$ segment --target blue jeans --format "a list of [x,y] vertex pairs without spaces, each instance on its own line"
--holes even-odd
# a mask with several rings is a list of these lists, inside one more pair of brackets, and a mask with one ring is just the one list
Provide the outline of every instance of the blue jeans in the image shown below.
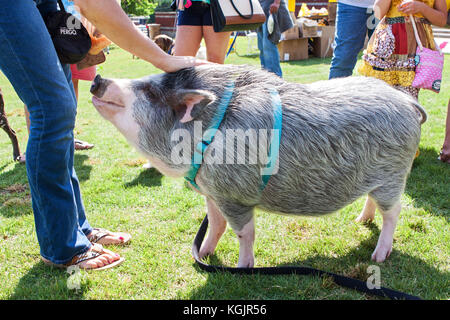
[[270,72],[274,73],[280,77],[282,77],[282,72],[280,64],[279,52],[277,46],[271,42],[268,38],[267,21],[262,26],[257,32],[258,48],[260,52],[260,60],[262,68]]
[[[371,9],[364,8],[348,5],[338,2],[337,8],[336,29],[335,37],[333,45],[334,50],[328,79],[351,76],[356,63],[358,54],[364,46],[365,39],[368,32],[370,37],[376,26]],[[369,24],[371,28],[367,28]]]
[[57,264],[68,263],[75,255],[87,251],[91,245],[86,236],[92,229],[86,218],[81,196],[79,183],[74,168],[74,138],[73,134],[76,112],[76,100],[71,79],[70,66],[60,64],[52,42],[36,4],[43,10],[56,10],[56,0],[36,0],[36,3],[28,0],[0,0],[0,68],[11,83],[20,98],[28,107],[31,123],[26,155],[27,174],[31,192],[37,237],[40,245],[40,252],[43,257]]

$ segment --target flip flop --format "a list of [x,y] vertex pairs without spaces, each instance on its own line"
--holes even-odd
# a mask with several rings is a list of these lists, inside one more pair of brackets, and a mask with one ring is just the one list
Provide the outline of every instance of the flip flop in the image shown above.
[[91,149],[95,146],[92,144],[90,144],[84,141],[78,139],[74,139],[75,146],[75,150],[86,150]]
[[102,267],[97,268],[93,267],[80,267],[79,265],[83,262],[89,260],[94,259],[106,253],[103,248],[100,244],[93,244],[89,250],[84,253],[75,256],[69,263],[65,264],[56,264],[48,260],[41,256],[42,261],[47,265],[52,267],[64,269],[73,266],[78,266],[80,269],[92,271],[97,271],[109,269],[117,266],[121,264],[125,259],[121,257],[120,259],[113,262]]
[[[127,233],[119,232],[112,232],[108,230],[100,228],[93,228],[93,231],[87,236],[88,240],[92,243],[97,243],[103,245],[125,245],[129,243],[131,239],[131,235]],[[121,240],[121,242],[116,242],[112,240],[106,240],[105,237],[108,236],[119,237]]]

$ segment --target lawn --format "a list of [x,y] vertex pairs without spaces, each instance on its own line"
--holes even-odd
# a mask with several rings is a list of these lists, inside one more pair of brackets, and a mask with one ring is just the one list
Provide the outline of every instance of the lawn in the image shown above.
[[[318,277],[306,276],[243,276],[227,274],[207,274],[195,266],[191,253],[191,245],[198,227],[206,212],[204,198],[187,188],[183,179],[166,178],[153,169],[142,169],[145,159],[131,147],[113,126],[101,118],[92,105],[88,82],[81,82],[75,137],[96,144],[94,149],[76,153],[75,165],[81,184],[86,209],[92,226],[131,232],[133,239],[129,246],[111,248],[127,259],[121,266],[104,272],[81,272],[79,290],[68,287],[69,272],[47,268],[40,260],[25,166],[12,161],[12,149],[7,135],[0,131],[0,284],[0,299],[374,299],[350,289],[345,289]],[[450,166],[436,160],[443,141],[445,119],[450,90],[450,56],[446,55],[442,93],[421,92],[420,101],[428,111],[429,119],[423,126],[420,154],[413,166],[402,201],[403,209],[394,238],[394,249],[386,263],[377,264],[381,270],[381,285],[428,299],[450,299],[449,247],[450,241]],[[378,213],[373,224],[364,225],[353,222],[365,203],[362,198],[336,213],[322,218],[288,217],[257,212],[255,254],[257,266],[304,265],[365,280],[369,276],[366,271],[371,262],[370,256],[376,244],[382,221]],[[132,55],[114,47],[98,71],[104,77],[136,78],[160,71],[142,60],[132,59]],[[305,61],[282,63],[285,80],[304,83],[327,79],[330,60],[314,58]],[[23,106],[5,77],[0,74],[0,86],[3,90],[9,121],[18,134],[23,151],[27,140]],[[209,258],[210,263],[236,266],[238,258],[238,241],[229,227],[219,244],[215,255]],[[226,63],[260,65],[257,55],[244,56],[247,46],[245,39],[239,39],[238,48],[239,56],[233,53],[227,58]]]

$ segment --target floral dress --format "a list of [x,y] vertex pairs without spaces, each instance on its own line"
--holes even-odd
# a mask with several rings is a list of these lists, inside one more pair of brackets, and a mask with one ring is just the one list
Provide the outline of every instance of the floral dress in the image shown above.
[[[358,71],[363,75],[374,77],[385,81],[396,88],[405,92],[417,98],[420,89],[411,86],[415,76],[415,57],[417,45],[409,15],[403,13],[398,11],[397,6],[404,0],[392,0],[390,8],[386,15],[379,23],[370,40],[362,58],[363,62]],[[414,16],[418,31],[419,37],[424,47],[435,50],[435,44],[430,22],[420,14]],[[434,0],[418,0],[425,3],[430,7],[434,7]]]

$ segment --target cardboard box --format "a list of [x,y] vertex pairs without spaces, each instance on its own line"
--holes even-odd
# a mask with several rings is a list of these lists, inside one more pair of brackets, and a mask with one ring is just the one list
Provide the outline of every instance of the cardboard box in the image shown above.
[[284,40],[289,40],[296,39],[300,38],[300,31],[298,26],[296,22],[297,21],[294,12],[290,12],[290,15],[294,24],[295,25],[291,28],[282,33],[281,39]]
[[300,32],[299,28],[297,24],[295,24],[294,27],[287,30],[283,33],[282,34],[281,39],[284,40],[288,40],[299,39],[300,37]]
[[328,22],[330,26],[334,26],[335,24],[337,9],[337,2],[329,2],[328,5]]
[[318,32],[319,28],[316,21],[311,20],[302,18],[302,19],[297,20],[297,24],[299,25],[300,29],[300,33],[301,37],[305,38],[316,37],[318,36]]
[[308,59],[308,38],[302,38],[298,39],[295,39],[279,41],[278,48],[280,59],[280,61],[290,61],[303,60]]
[[335,30],[335,26],[322,26],[320,32],[319,30],[320,37],[314,38],[312,44],[314,56],[322,58],[331,57],[333,53],[332,45],[334,41]]

